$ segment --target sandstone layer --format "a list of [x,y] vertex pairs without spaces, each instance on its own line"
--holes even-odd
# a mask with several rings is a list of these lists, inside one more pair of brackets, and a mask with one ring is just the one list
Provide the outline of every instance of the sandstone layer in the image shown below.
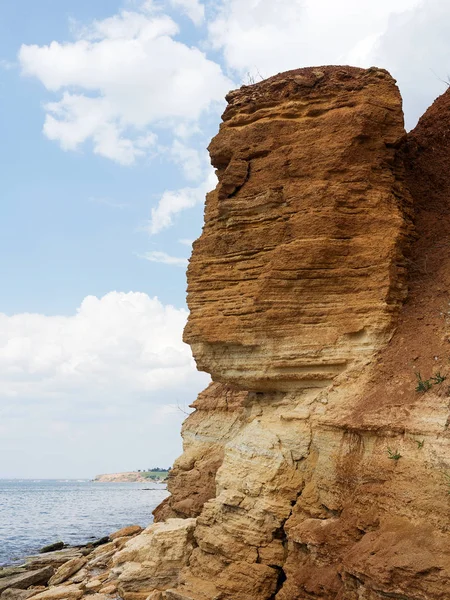
[[210,372],[214,380],[254,390],[292,390],[325,386],[355,362],[362,363],[386,338],[392,318],[405,296],[404,253],[409,232],[409,196],[403,181],[403,169],[397,149],[405,136],[400,95],[390,75],[384,70],[327,67],[290,72],[230,93],[219,133],[208,148],[220,183],[207,197],[203,235],[196,241],[188,271],[188,303],[191,312],[185,334],[200,369]]

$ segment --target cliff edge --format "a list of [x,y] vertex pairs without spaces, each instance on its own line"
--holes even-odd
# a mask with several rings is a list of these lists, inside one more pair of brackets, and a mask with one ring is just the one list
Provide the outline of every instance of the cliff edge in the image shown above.
[[[219,135],[211,142],[210,153],[219,178],[218,188],[207,196],[204,231],[195,245],[188,272],[190,317],[185,334],[199,366],[211,373],[216,383],[201,396],[201,406],[184,424],[185,454],[176,462],[171,483],[172,496],[161,509],[165,516],[196,517],[196,546],[180,579],[175,598],[197,600],[209,598],[369,600],[396,597],[408,600],[446,598],[450,563],[447,550],[449,453],[448,446],[448,320],[450,264],[447,257],[450,147],[446,137],[450,122],[450,94],[440,97],[408,136],[404,130],[400,95],[392,78],[384,70],[323,67],[289,72],[231,93]],[[198,498],[195,473],[208,453],[221,467],[209,470],[209,500],[203,506],[179,500],[181,493]],[[227,403],[231,393],[241,401]],[[222,389],[223,403],[216,402]]]
[[[450,596],[450,388],[449,384],[450,226],[450,91],[438,99],[409,134],[404,131],[401,98],[394,80],[385,70],[344,67],[316,67],[287,72],[230,93],[220,130],[209,147],[219,186],[207,196],[203,234],[195,243],[188,271],[189,322],[184,333],[200,369],[210,372],[214,382],[200,394],[183,426],[184,451],[170,472],[168,488],[172,495],[155,510],[155,523],[118,549],[109,548],[94,576],[112,584],[124,600],[444,600]],[[77,599],[96,587],[72,579],[70,588]],[[39,600],[67,598],[67,587],[40,593]]]

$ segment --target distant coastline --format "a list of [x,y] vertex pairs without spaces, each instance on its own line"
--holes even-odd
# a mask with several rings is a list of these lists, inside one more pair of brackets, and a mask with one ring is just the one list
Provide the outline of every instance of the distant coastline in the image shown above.
[[154,481],[157,482],[164,482],[169,474],[169,470],[164,470],[143,471],[125,472],[120,473],[100,474],[94,477],[93,481],[99,483],[134,483]]

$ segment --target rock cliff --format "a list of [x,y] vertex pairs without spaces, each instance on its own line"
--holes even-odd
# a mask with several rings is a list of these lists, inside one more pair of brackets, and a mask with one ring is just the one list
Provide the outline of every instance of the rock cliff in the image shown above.
[[[448,438],[449,393],[446,385],[450,268],[447,264],[450,192],[447,171],[450,149],[446,136],[450,121],[448,93],[436,102],[411,134],[405,135],[400,96],[392,78],[384,70],[325,67],[289,72],[231,93],[221,128],[209,149],[220,183],[207,197],[204,230],[194,249],[188,272],[189,323],[184,333],[200,368],[210,372],[216,384],[201,396],[201,406],[184,425],[185,454],[177,461],[171,482],[172,498],[165,504],[166,516],[183,516],[178,498],[183,494],[209,501],[190,505],[184,516],[196,518],[195,545],[175,587],[162,597],[175,600],[238,599],[275,599],[372,600],[393,597],[407,600],[448,598],[449,556],[448,518],[450,461]],[[209,457],[208,481],[208,485],[195,473],[205,456]],[[231,386],[240,391],[239,402],[224,411]],[[428,389],[415,391],[421,380]]]
[[404,132],[401,99],[393,78],[378,68],[320,67],[288,72],[230,93],[220,130],[209,149],[220,183],[207,197],[203,234],[195,243],[188,271],[189,322],[184,333],[200,369],[210,372],[214,382],[201,393],[183,427],[184,451],[168,477],[171,496],[155,511],[156,523],[130,540],[103,550],[102,591],[110,585],[126,600],[442,600],[450,597],[450,406],[449,367],[450,245],[450,91],[437,100],[409,135]]

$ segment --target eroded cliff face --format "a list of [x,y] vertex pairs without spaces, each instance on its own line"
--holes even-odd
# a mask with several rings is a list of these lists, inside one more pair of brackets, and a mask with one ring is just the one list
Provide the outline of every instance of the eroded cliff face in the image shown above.
[[[394,81],[385,70],[342,67],[322,67],[288,72],[231,93],[221,129],[209,148],[220,183],[207,197],[204,230],[194,249],[188,272],[190,318],[185,334],[200,368],[210,372],[214,381],[199,397],[183,427],[184,452],[174,465],[169,486],[172,496],[154,512],[157,522],[110,555],[104,581],[113,583],[124,600],[443,600],[450,597],[450,436],[449,337],[450,275],[450,92],[439,98],[408,136],[404,133],[401,100]],[[416,391],[419,375],[423,391]]]
[[326,67],[289,72],[231,93],[220,130],[208,149],[220,183],[207,197],[203,234],[195,244],[188,272],[188,301],[191,313],[185,333],[200,369],[210,372],[214,380],[262,391],[289,391],[327,386],[338,374],[369,357],[385,338],[393,316],[404,297],[404,250],[409,228],[409,202],[397,149],[405,134],[399,93],[391,77],[384,70]]
[[[186,516],[197,516],[196,543],[176,590],[165,597],[182,599],[235,598],[350,598],[356,577],[350,567],[343,569],[344,558],[374,527],[382,512],[356,476],[361,470],[363,482],[399,465],[386,454],[386,437],[391,431],[384,434],[360,433],[344,416],[353,411],[375,364],[374,355],[387,344],[407,292],[405,266],[411,238],[411,198],[404,180],[403,149],[405,138],[400,96],[392,78],[384,70],[329,67],[289,72],[231,94],[221,129],[209,148],[220,180],[217,189],[207,196],[204,233],[196,243],[188,271],[190,319],[185,334],[200,368],[208,370],[216,381],[239,386],[246,392],[232,429],[224,428],[225,436],[213,436],[219,468],[215,477],[215,494],[200,508]],[[208,412],[207,429],[201,434],[192,416],[184,426],[188,458],[204,456],[204,441],[211,445],[209,433],[222,423],[220,412]],[[171,488],[179,494],[189,471],[175,473]],[[177,505],[175,493],[169,504]]]
[[[424,394],[416,392],[416,372],[426,379],[448,368],[447,328],[450,275],[445,241],[450,229],[447,215],[450,192],[446,170],[450,153],[439,114],[450,126],[450,99],[445,95],[407,138],[404,132],[400,96],[393,80],[385,71],[333,68],[297,70],[230,94],[224,122],[210,149],[220,184],[207,198],[204,232],[195,245],[188,275],[191,316],[185,334],[199,365],[224,385],[234,384],[247,391],[232,429],[212,439],[207,434],[220,426],[222,413],[208,412],[207,422],[216,425],[199,436],[194,414],[184,426],[188,455],[202,457],[204,442],[220,444],[214,496],[196,509],[195,546],[175,588],[165,592],[164,598],[178,600],[235,599],[267,599],[380,600],[390,596],[407,600],[447,598],[449,586],[448,489],[449,460],[448,431],[449,402],[446,382],[436,383]],[[409,266],[410,294],[403,308],[408,283],[404,266]],[[184,489],[181,477],[174,478],[171,489]],[[417,233],[412,233],[412,193]]]

